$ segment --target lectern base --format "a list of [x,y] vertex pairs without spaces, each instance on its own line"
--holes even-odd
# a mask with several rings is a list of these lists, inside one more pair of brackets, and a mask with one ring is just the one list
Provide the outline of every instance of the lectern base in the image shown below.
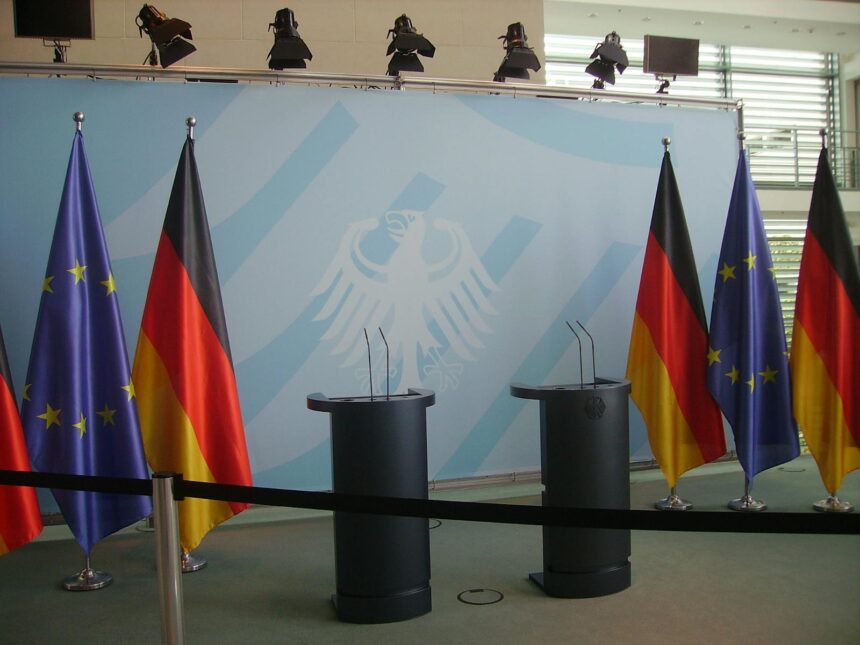
[[331,598],[339,619],[344,622],[367,624],[387,623],[407,620],[430,612],[432,608],[431,603],[431,588],[427,586],[415,590],[391,596],[381,597],[361,597],[342,594],[334,594]]
[[631,570],[630,563],[628,562],[620,566],[592,572],[580,573],[538,572],[529,574],[529,579],[539,586],[546,594],[552,597],[567,598],[585,598],[603,596],[619,592],[631,586]]

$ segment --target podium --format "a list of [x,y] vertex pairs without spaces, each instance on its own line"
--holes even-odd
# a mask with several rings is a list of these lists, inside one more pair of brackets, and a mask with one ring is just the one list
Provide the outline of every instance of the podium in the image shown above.
[[[547,386],[511,385],[511,396],[540,401],[540,425],[542,482],[545,488],[542,498],[544,506],[619,509],[630,509],[629,468],[628,398],[631,382],[624,380],[596,379],[596,384]],[[550,596],[566,598],[596,597],[617,592],[630,587],[630,531],[626,529],[598,529],[543,526],[543,571],[528,576]]]
[[[434,404],[436,395],[430,390],[409,389],[407,394],[376,397],[329,398],[318,393],[307,396],[307,408],[330,413],[333,491],[341,493],[424,499],[428,498],[426,420],[426,408]],[[427,518],[417,518],[334,512],[336,593],[331,597],[340,621],[356,623],[381,623],[403,621],[431,611],[429,529]]]

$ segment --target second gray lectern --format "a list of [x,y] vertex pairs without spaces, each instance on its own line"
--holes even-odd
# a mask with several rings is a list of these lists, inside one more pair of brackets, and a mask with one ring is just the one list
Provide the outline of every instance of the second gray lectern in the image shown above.
[[[434,404],[435,394],[429,390],[409,389],[408,394],[371,397],[329,398],[321,394],[310,394],[306,400],[309,409],[331,413],[333,492],[393,497],[428,499],[426,423],[426,408]],[[429,531],[428,519],[342,512],[334,512],[336,581],[337,592],[332,598],[340,621],[357,623],[381,623],[405,620],[431,611]]]
[[[630,509],[629,477],[628,395],[630,390],[630,381],[597,378],[595,384],[547,386],[510,385],[513,397],[540,400],[540,424],[543,504],[547,506],[616,509]],[[543,526],[543,571],[530,574],[530,578],[550,596],[569,598],[595,597],[618,592],[630,586],[630,531],[625,529],[598,529]]]

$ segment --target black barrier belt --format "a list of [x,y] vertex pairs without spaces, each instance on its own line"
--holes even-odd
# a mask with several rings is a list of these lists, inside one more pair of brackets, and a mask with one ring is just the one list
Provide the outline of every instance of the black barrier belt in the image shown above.
[[[706,532],[829,534],[860,535],[860,515],[851,513],[798,513],[778,512],[752,513],[701,511],[674,512],[670,511],[555,507],[401,498],[216,484],[184,480],[177,474],[174,484],[174,497],[179,500],[188,497],[262,505],[374,514],[511,524],[590,528]],[[18,485],[144,495],[152,494],[151,480],[37,473],[0,470],[0,484]]]
[[34,472],[26,472],[0,469],[0,485],[4,484],[34,487],[109,493],[115,493],[152,496],[152,480],[120,477],[110,477]]

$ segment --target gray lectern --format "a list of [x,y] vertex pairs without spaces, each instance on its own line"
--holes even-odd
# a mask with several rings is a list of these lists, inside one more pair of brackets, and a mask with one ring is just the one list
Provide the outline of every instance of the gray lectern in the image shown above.
[[[331,443],[334,492],[395,497],[426,499],[428,494],[426,424],[426,408],[434,404],[436,395],[430,390],[409,389],[408,394],[376,397],[329,398],[319,393],[307,396],[308,409],[331,413]],[[429,532],[428,519],[334,512],[336,591],[332,598],[339,620],[356,623],[381,623],[405,620],[431,611]]]
[[[629,380],[596,379],[596,384],[547,386],[510,385],[513,397],[540,400],[540,422],[543,505],[557,507],[629,509],[629,459],[628,408]],[[571,528],[543,526],[543,571],[530,574],[530,578],[550,596],[569,598],[595,597],[618,592],[630,586],[630,530]]]

